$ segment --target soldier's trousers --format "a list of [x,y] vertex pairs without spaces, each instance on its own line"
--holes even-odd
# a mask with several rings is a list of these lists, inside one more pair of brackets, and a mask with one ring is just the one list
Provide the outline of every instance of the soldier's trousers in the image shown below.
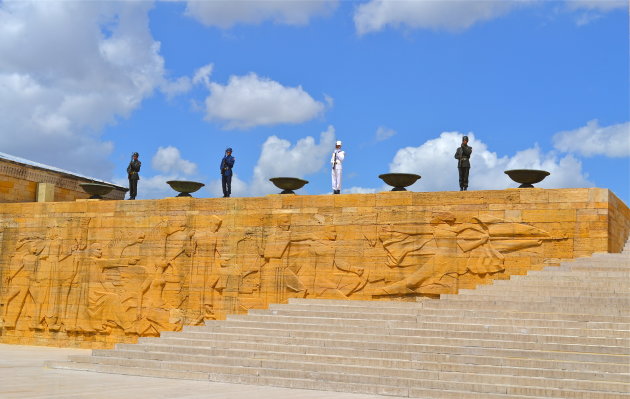
[[135,199],[137,194],[137,188],[138,180],[136,179],[129,179],[129,191],[130,199]]
[[222,186],[224,197],[229,197],[231,194],[231,185],[232,175],[228,176],[222,175]]
[[460,189],[462,190],[466,190],[468,186],[468,180],[470,167],[458,167],[459,173],[459,181]]
[[340,168],[333,168],[332,171],[331,175],[332,179],[332,187],[333,191],[340,191],[341,189],[342,173],[342,169]]

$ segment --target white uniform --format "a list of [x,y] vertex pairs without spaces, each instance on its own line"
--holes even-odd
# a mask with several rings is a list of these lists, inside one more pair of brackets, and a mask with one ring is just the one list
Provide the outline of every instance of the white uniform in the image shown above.
[[339,149],[334,150],[331,158],[332,172],[332,187],[333,191],[337,190],[337,191],[341,190],[342,176],[342,164],[345,156],[345,152]]

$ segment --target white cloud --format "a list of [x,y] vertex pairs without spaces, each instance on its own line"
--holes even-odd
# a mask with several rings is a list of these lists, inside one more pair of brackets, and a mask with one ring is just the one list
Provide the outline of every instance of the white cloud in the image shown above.
[[565,3],[565,8],[571,12],[577,12],[576,23],[579,26],[583,26],[601,18],[604,13],[610,12],[619,9],[623,9],[628,7],[627,0],[567,0]]
[[208,26],[215,26],[225,29],[237,24],[256,24],[269,20],[279,24],[296,25],[306,25],[312,17],[330,15],[336,8],[339,0],[209,0],[205,1],[188,1],[186,11],[188,15]]
[[454,31],[461,31],[467,29],[476,23],[499,17],[528,2],[527,0],[499,1],[459,0],[446,1],[424,0],[405,1],[391,0],[372,0],[358,6],[354,16],[355,27],[359,35],[380,31],[389,26]]
[[[247,196],[249,193],[249,188],[246,182],[240,179],[235,172],[232,177],[231,186],[231,197],[238,197]],[[223,197],[222,184],[222,179],[218,179],[210,181],[206,188],[212,197]]]
[[356,186],[354,186],[347,189],[342,190],[344,194],[366,194],[375,193],[379,191],[386,191],[386,189],[381,190],[374,188],[368,188]]
[[167,95],[168,98],[171,98],[175,96],[189,92],[192,87],[191,79],[188,77],[181,77],[175,80],[163,83],[160,88],[163,93]]
[[574,130],[560,132],[554,135],[553,140],[555,148],[561,151],[576,153],[588,157],[596,155],[601,155],[609,157],[626,157],[630,156],[630,122],[601,127],[597,120],[591,120],[584,126]]
[[393,130],[382,126],[377,127],[376,136],[376,140],[379,141],[383,141],[388,139],[396,134],[396,131]]
[[[495,153],[488,150],[487,145],[480,140],[476,140],[474,134],[469,133],[470,145],[474,148],[471,159],[470,182],[469,188],[473,190],[490,189],[500,189],[517,186],[503,171],[511,169],[540,169],[549,171],[551,175],[535,186],[543,188],[585,187],[594,185],[583,172],[580,161],[570,155],[560,158],[554,153],[543,153],[537,146],[519,152],[512,157],[504,156],[500,157]],[[455,151],[460,144],[463,134],[456,132],[444,132],[438,138],[430,140],[418,147],[408,147],[398,150],[390,166],[390,172],[409,173],[416,173],[423,177],[411,187],[413,191],[446,191],[458,189],[458,177],[457,162],[454,158]]]
[[[169,197],[174,197],[178,195],[166,182],[170,180],[190,180],[190,175],[194,175],[197,171],[197,166],[195,163],[182,159],[178,148],[171,146],[166,147],[159,147],[157,151],[153,156],[151,162],[152,168],[163,173],[158,175],[149,176],[142,172],[140,174],[140,180],[138,184],[138,199],[157,199]],[[127,187],[129,182],[126,178],[118,177],[113,182],[122,186]],[[193,196],[202,196],[198,195],[193,194]]]
[[197,69],[192,80],[193,84],[203,83],[206,87],[210,87],[210,76],[212,73],[214,67],[212,63],[201,67]]
[[195,163],[182,159],[179,149],[172,146],[166,147],[159,147],[152,159],[152,167],[157,170],[167,173],[180,173],[184,175],[191,175],[197,172],[197,166]]
[[111,178],[113,167],[106,159],[113,149],[112,143],[101,141],[100,134],[104,126],[113,123],[120,117],[126,117],[157,89],[162,87],[169,93],[181,90],[184,80],[172,84],[165,79],[164,62],[159,53],[160,44],[151,37],[147,15],[153,3],[147,2],[90,2],[0,1],[0,108],[2,112],[0,123],[0,135],[0,147],[4,152],[101,178]]
[[628,7],[628,2],[624,0],[566,0],[566,7],[573,10],[583,9],[590,10],[594,10],[604,12],[611,11],[617,9],[622,9]]
[[[401,28],[443,30],[456,32],[465,30],[476,24],[498,18],[520,7],[530,6],[545,3],[539,0],[490,0],[486,1],[472,0],[411,0],[407,1],[393,0],[372,0],[358,6],[354,16],[355,27],[359,35],[380,31],[387,27]],[[566,11],[585,11],[577,20],[578,24],[585,24],[599,17],[603,13],[628,7],[626,0],[568,0],[564,2]]]
[[305,122],[318,116],[325,108],[324,104],[315,100],[300,87],[286,87],[272,80],[258,77],[254,72],[244,76],[231,76],[227,85],[224,86],[214,82],[209,83],[211,94],[206,100],[206,119],[224,121],[226,129],[247,128],[280,124],[295,124]]
[[316,143],[314,138],[310,136],[298,140],[296,144],[292,146],[291,142],[271,135],[263,145],[261,154],[255,167],[251,185],[249,191],[251,195],[258,196],[278,192],[277,188],[268,180],[273,177],[294,177],[303,178],[307,175],[317,172],[325,165],[329,165],[330,156],[334,148],[335,138],[335,130],[333,126],[329,126],[327,130],[320,134],[319,144]]

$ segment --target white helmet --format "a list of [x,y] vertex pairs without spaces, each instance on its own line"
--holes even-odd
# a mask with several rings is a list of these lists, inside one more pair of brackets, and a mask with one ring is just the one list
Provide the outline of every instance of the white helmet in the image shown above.
[[336,146],[341,146],[342,144],[342,142],[340,141],[336,141]]

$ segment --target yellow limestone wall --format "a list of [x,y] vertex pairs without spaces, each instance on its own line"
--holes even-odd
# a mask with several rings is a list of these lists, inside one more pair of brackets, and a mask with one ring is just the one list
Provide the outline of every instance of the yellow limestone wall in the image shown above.
[[514,189],[498,191],[413,193],[409,192],[323,196],[274,195],[258,198],[202,199],[180,198],[138,201],[97,201],[0,204],[0,342],[100,348],[111,347],[117,342],[135,342],[139,336],[149,336],[237,313],[298,297],[370,300],[414,300],[419,296],[433,296],[503,279],[567,259],[607,251],[620,252],[630,230],[630,213],[627,206],[606,189]]

